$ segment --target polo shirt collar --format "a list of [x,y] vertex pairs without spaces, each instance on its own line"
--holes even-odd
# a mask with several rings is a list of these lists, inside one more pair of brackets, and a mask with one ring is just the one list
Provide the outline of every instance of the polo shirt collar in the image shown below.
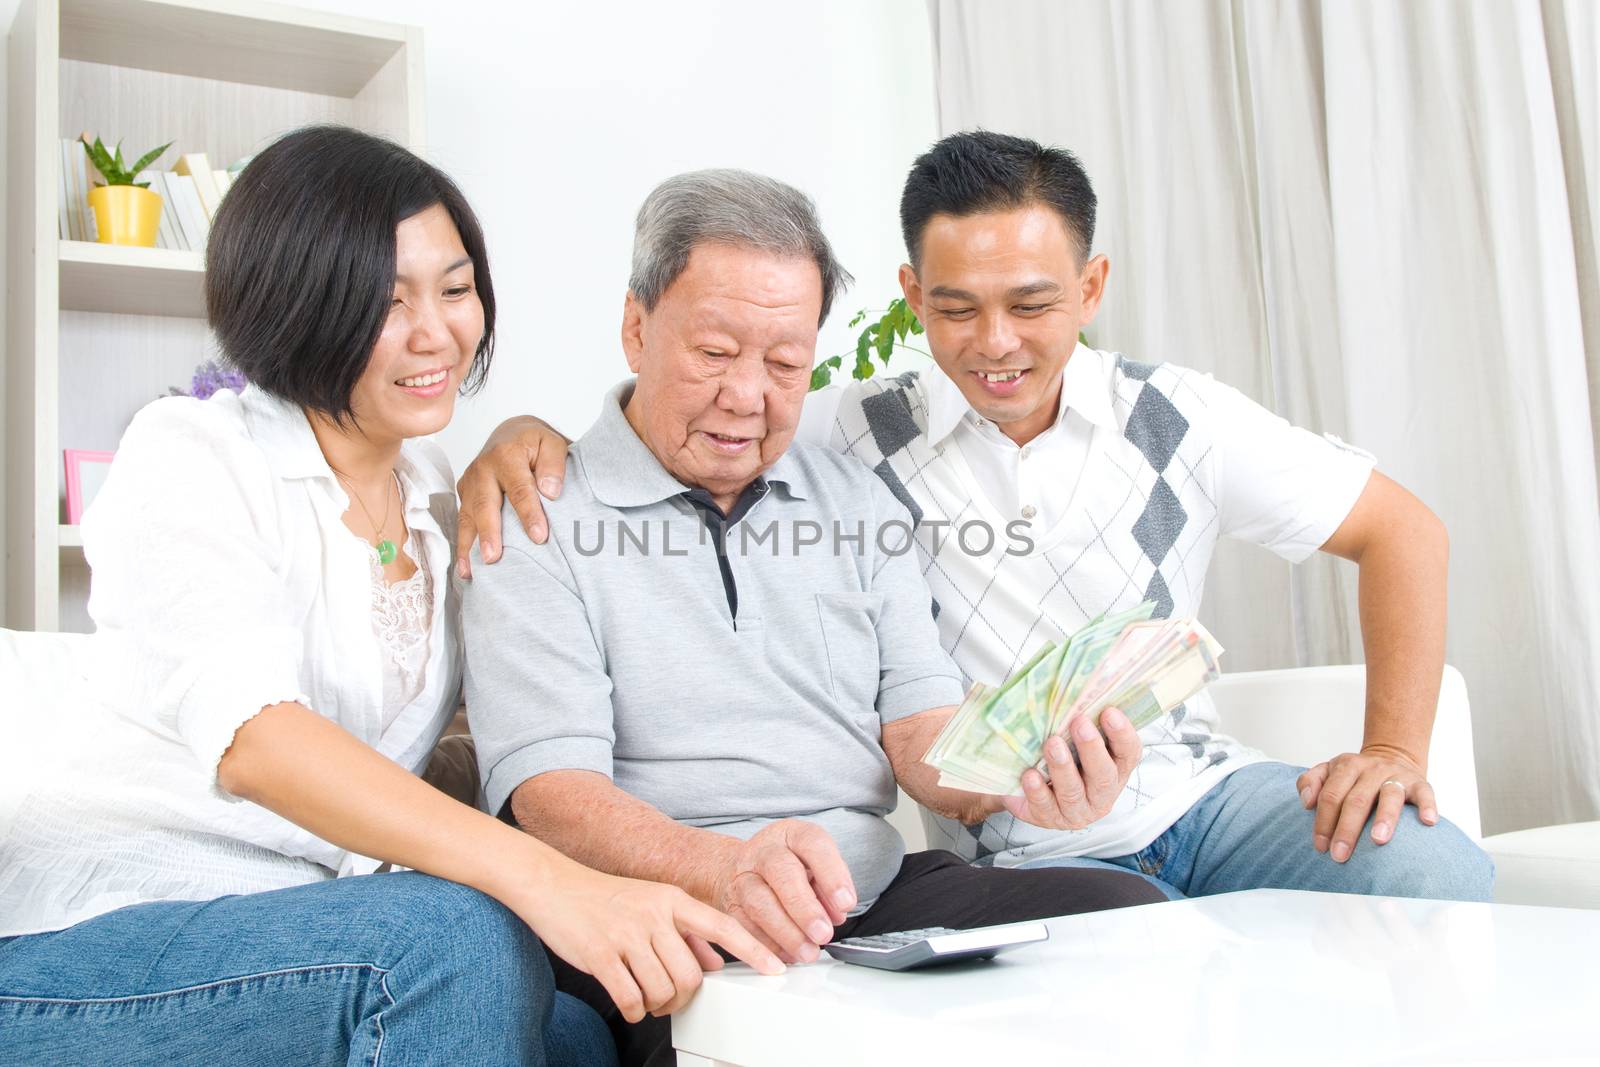
[[[1065,364],[1060,404],[1055,425],[1059,425],[1069,412],[1075,412],[1093,425],[1115,430],[1116,422],[1111,401],[1111,387],[1102,354],[1080,342]],[[941,369],[926,373],[928,402],[927,431],[929,444],[936,446],[952,433],[964,418],[977,421],[979,417],[956,384]]]
[[[646,506],[688,493],[693,487],[684,485],[669,473],[639,437],[625,416],[624,409],[632,395],[637,379],[629,378],[611,389],[603,400],[599,417],[577,442],[575,448],[583,459],[585,471],[596,499],[608,506],[622,508]],[[788,449],[764,474],[765,481],[782,487],[786,495],[804,500],[807,490],[802,465],[792,457]]]

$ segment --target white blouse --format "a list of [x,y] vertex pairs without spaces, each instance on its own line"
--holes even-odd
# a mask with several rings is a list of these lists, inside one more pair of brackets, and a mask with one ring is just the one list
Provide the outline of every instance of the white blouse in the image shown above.
[[[84,553],[93,571],[89,609],[98,631],[84,646],[83,680],[53,708],[39,708],[10,766],[20,769],[0,783],[0,936],[58,929],[126,905],[260,891],[373,871],[379,861],[345,851],[255,804],[240,801],[220,790],[216,770],[238,727],[267,706],[298,700],[412,772],[420,772],[458,704],[462,659],[456,594],[449,580],[456,506],[449,466],[435,443],[407,441],[397,466],[417,578],[400,590],[374,588],[372,550],[341,521],[349,503],[301,411],[251,387],[240,396],[224,390],[207,400],[163,399],[148,406],[133,420],[102,490],[83,520]],[[374,611],[377,597],[397,598],[392,642]],[[408,595],[429,589],[425,640],[417,640],[418,602]]]

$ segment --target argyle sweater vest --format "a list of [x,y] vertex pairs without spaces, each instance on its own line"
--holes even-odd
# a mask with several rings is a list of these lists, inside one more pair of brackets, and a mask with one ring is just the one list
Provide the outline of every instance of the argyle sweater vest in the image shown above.
[[[1112,376],[1116,435],[1097,426],[1064,519],[1053,529],[1035,529],[996,511],[954,445],[930,446],[927,436],[927,396],[916,372],[847,387],[831,432],[831,445],[869,465],[911,513],[919,562],[932,594],[941,642],[969,680],[997,684],[1025,662],[1045,641],[1062,640],[1098,615],[1154,601],[1158,617],[1196,615],[1219,524],[1205,399],[1190,385],[1198,373],[1169,365],[1140,364],[1118,356]],[[1140,732],[1145,754],[1112,812],[1093,826],[1073,832],[1041,830],[1003,813],[974,828],[941,818],[932,843],[979,862],[1012,865],[1046,856],[1131,854],[1152,842],[1228,772],[1262,757],[1215,731],[1217,715],[1204,691]]]

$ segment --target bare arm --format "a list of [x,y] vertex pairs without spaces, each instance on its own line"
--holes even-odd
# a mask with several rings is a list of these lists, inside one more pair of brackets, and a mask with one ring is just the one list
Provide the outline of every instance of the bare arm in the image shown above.
[[519,825],[572,856],[607,872],[666,882],[734,917],[776,954],[790,962],[811,962],[857,901],[852,877],[830,836],[817,825],[795,819],[780,820],[765,827],[747,841],[708,830],[682,826],[654,808],[619,789],[604,775],[589,770],[548,771],[522,783],[512,793],[511,810]]
[[[672,888],[614,878],[586,868],[479,811],[453,801],[323,717],[297,703],[270,706],[240,727],[218,768],[219,785],[233,795],[257,803],[338,846],[474,887],[505,904],[534,929],[553,951],[601,981],[627,1017],[636,1021],[646,1010],[666,1013],[683,1006],[698,986],[701,969],[720,965],[701,939],[715,941],[764,972],[775,973],[782,966],[737,923]],[[630,973],[629,958],[640,959],[647,947],[661,966]]]
[[1445,525],[1420,500],[1382,473],[1374,472],[1357,505],[1322,550],[1357,563],[1359,570],[1359,614],[1368,673],[1363,751],[1385,751],[1406,758],[1424,771],[1445,659],[1449,543]]
[[582,769],[546,772],[526,781],[512,793],[511,809],[518,826],[561,852],[589,866],[618,875],[669,883],[709,905],[716,897],[720,872],[731,862],[741,842],[727,835],[682,825],[617,787],[603,774]]
[[968,825],[976,824],[1004,809],[999,797],[938,786],[939,772],[921,759],[954,713],[955,708],[945,707],[898,720],[883,727],[881,741],[898,783],[914,801],[936,813]]
[[242,726],[218,767],[219,785],[233,795],[258,804],[342,848],[460,882],[500,899],[517,894],[515,887],[504,884],[510,865],[493,861],[496,852],[510,848],[518,856],[521,879],[534,879],[533,892],[543,891],[557,870],[571,864],[548,847],[529,848],[510,828],[445,796],[327,719],[293,702],[270,707]]
[[1117,709],[1107,709],[1100,720],[1104,735],[1083,717],[1071,727],[1077,759],[1061,738],[1049,738],[1044,749],[1049,779],[1033,768],[1022,773],[1023,797],[998,797],[938,786],[938,771],[921,759],[956,710],[946,706],[894,721],[882,729],[882,743],[901,788],[922,806],[970,826],[1004,810],[1034,825],[1056,829],[1082,829],[1108,814],[1140,758],[1143,749],[1136,730]]
[[1391,838],[1404,803],[1415,803],[1423,823],[1432,824],[1439,818],[1432,789],[1426,780],[1426,762],[1444,663],[1447,599],[1448,537],[1443,524],[1421,501],[1392,480],[1374,470],[1354,509],[1321,549],[1357,563],[1359,570],[1359,611],[1367,670],[1365,727],[1361,753],[1341,755],[1308,771],[1299,782],[1306,805],[1318,807],[1312,842],[1319,851],[1331,850],[1336,861],[1347,859],[1369,815],[1373,816],[1372,839],[1381,845]]

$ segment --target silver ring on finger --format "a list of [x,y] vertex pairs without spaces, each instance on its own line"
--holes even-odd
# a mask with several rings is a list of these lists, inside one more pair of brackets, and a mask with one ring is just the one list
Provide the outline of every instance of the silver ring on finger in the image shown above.
[[1380,791],[1383,787],[1394,786],[1401,788],[1403,792],[1406,788],[1404,783],[1396,779],[1391,778],[1384,781],[1380,786]]

